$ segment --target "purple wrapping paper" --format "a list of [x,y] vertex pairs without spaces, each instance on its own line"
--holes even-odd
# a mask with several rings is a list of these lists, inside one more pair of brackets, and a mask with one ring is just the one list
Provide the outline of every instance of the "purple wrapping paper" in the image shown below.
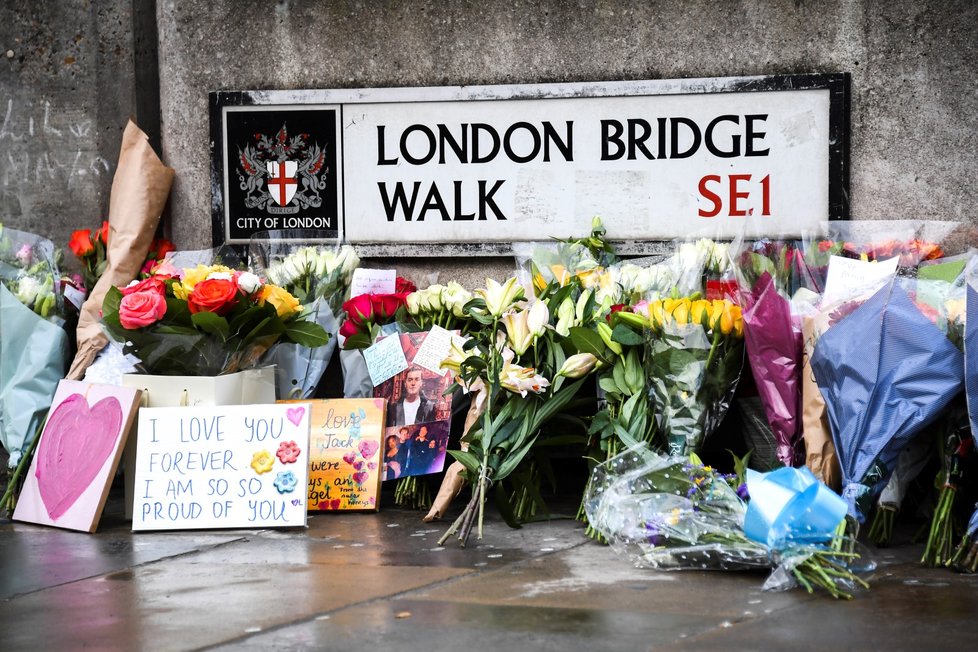
[[745,340],[750,364],[766,417],[777,442],[777,457],[786,466],[797,466],[803,461],[798,445],[800,440],[800,377],[802,357],[802,336],[800,325],[793,322],[789,301],[780,295],[770,274],[766,272],[756,282],[750,297],[751,305],[743,312]]

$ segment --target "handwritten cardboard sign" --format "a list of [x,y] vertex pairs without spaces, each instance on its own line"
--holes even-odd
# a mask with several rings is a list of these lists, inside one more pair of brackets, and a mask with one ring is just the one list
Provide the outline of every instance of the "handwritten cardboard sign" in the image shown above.
[[141,408],[139,414],[140,440],[136,455],[133,530],[154,530],[306,526],[306,488],[308,482],[310,411],[309,403],[205,407]]
[[382,458],[386,400],[368,398],[363,399],[326,399],[311,401],[310,470],[308,484],[309,510],[331,511],[344,510],[361,510],[376,511],[379,507],[379,495],[382,479]]
[[94,533],[97,526],[135,414],[139,391],[129,388],[67,380],[61,380],[58,385],[50,411],[13,517],[17,520]]

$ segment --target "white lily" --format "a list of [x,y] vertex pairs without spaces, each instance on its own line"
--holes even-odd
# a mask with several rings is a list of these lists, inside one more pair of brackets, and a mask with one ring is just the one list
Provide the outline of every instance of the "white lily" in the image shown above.
[[523,297],[524,289],[518,282],[517,277],[510,277],[502,284],[487,278],[485,289],[480,289],[474,292],[485,300],[488,313],[494,317],[499,317],[512,307],[514,303]]

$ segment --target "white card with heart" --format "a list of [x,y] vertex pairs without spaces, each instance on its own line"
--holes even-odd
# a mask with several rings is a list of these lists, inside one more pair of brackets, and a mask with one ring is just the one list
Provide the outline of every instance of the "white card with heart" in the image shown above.
[[16,520],[93,533],[98,524],[135,415],[141,392],[131,388],[67,380],[61,380],[57,388],[13,517]]
[[133,530],[160,530],[286,527],[306,526],[309,461],[310,407],[308,403],[233,406],[142,408],[139,412],[140,443],[136,453]]

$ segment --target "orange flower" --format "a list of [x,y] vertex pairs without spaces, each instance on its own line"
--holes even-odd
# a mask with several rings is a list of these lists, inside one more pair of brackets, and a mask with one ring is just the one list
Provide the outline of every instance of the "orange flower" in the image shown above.
[[191,313],[212,312],[222,316],[228,313],[234,307],[238,294],[236,283],[223,279],[208,279],[196,284],[188,297],[188,307]]
[[96,236],[102,243],[106,245],[108,244],[109,234],[110,229],[108,221],[103,221],[102,225],[96,232]]
[[84,258],[93,253],[94,249],[92,242],[90,229],[81,229],[73,232],[68,243],[69,249],[79,258]]
[[149,253],[155,261],[163,260],[167,254],[176,250],[175,244],[164,238],[159,238],[153,240],[150,246]]

